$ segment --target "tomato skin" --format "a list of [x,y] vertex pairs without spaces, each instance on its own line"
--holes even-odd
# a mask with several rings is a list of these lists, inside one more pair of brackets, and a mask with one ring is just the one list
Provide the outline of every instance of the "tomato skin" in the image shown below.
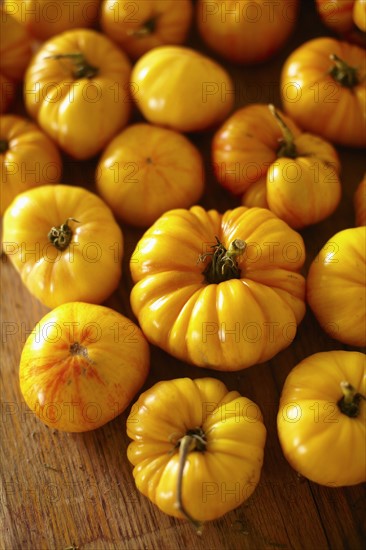
[[172,45],[184,43],[191,25],[193,14],[193,5],[191,0],[148,0],[138,0],[132,3],[127,3],[123,0],[103,0],[101,8],[101,16],[100,20],[103,31],[123,49],[132,59],[136,60],[148,51],[156,47],[168,44]]
[[62,162],[58,149],[51,139],[34,124],[26,118],[14,115],[6,115],[0,118],[0,139],[8,144],[5,152],[0,154],[0,177],[2,198],[0,211],[2,215],[15,197],[20,193],[34,187],[59,182],[61,178]]
[[[229,391],[221,381],[213,378],[183,378],[159,382],[142,394],[132,408],[126,424],[128,436],[133,440],[127,450],[128,459],[134,466],[133,474],[137,488],[165,513],[180,518],[185,517],[177,508],[178,448],[174,445],[190,429],[202,428],[207,442],[204,452],[189,452],[185,465],[182,486],[182,497],[188,512],[195,519],[202,522],[216,519],[243,503],[254,491],[259,481],[263,460],[266,432],[261,412],[256,404],[236,391]],[[238,491],[228,491],[229,487],[236,487]],[[220,494],[222,488],[224,497]]]
[[356,226],[366,226],[366,172],[363,178],[357,187],[354,196],[355,221]]
[[[121,276],[121,263],[123,255],[123,235],[108,206],[96,195],[80,187],[57,184],[38,187],[19,194],[5,212],[3,220],[3,247],[30,293],[50,308],[72,301],[83,301],[97,304],[104,302],[117,287]],[[50,241],[48,237],[51,228],[60,226],[71,218],[78,220],[67,222],[72,232],[71,241],[64,250],[57,249]]]
[[139,328],[129,319],[117,312],[105,306],[76,302],[71,302],[60,306],[47,313],[37,324],[29,336],[22,350],[19,373],[21,391],[27,404],[40,420],[50,427],[69,432],[82,432],[99,428],[123,412],[143,384],[148,374],[150,357],[148,345]]
[[313,312],[321,326],[330,336],[346,344],[362,347],[366,345],[366,295],[365,291],[366,271],[366,227],[354,227],[340,231],[330,238],[313,261],[310,267],[307,278],[307,300]]
[[246,0],[229,0],[223,1],[199,0],[197,6],[197,26],[200,34],[205,43],[214,51],[224,58],[232,62],[251,65],[263,62],[274,56],[284,45],[293,31],[297,20],[299,5],[297,0],[289,2],[285,0],[281,0],[272,4],[263,0],[250,1]]
[[[171,210],[159,218],[145,233],[137,244],[130,266],[134,286],[131,292],[131,306],[148,340],[179,359],[199,366],[225,371],[240,370],[267,360],[290,344],[305,313],[305,281],[299,272],[305,259],[305,250],[301,236],[267,209],[238,207],[221,215],[215,210],[206,211],[197,205],[188,210],[182,209]],[[246,253],[238,258],[239,277],[216,283],[207,283],[203,274],[207,262],[198,261],[202,253],[211,252],[216,237],[227,249],[236,238],[246,242]],[[290,242],[291,253],[287,250]]]
[[83,28],[92,26],[96,23],[99,8],[100,0],[89,0],[86,2],[55,2],[51,0],[4,0],[3,5],[6,12],[14,17],[18,22],[24,26],[31,35],[41,41],[44,41],[56,35],[73,28]]
[[149,124],[140,123],[131,125],[118,135],[105,149],[97,167],[96,178],[97,190],[116,215],[123,221],[134,226],[147,227],[166,211],[178,207],[185,208],[193,205],[201,198],[204,188],[204,166],[202,157],[199,151],[184,135],[174,131]]
[[351,384],[359,394],[365,395],[366,385],[365,354],[355,351],[334,350],[334,351],[316,353],[306,358],[293,368],[286,380],[281,395],[277,420],[278,435],[284,455],[291,466],[301,475],[316,483],[330,487],[335,487],[355,485],[366,481],[365,447],[366,437],[365,429],[366,423],[366,408],[364,399],[359,400],[360,410],[358,416],[353,418],[341,412],[338,403],[343,396],[341,383],[345,381]]
[[[126,55],[108,38],[97,31],[86,29],[75,29],[53,37],[43,44],[32,59],[25,76],[24,99],[28,114],[35,119],[46,133],[67,153],[78,160],[88,159],[102,150],[107,144],[128,122],[132,106],[129,90],[129,82],[131,65]],[[94,76],[90,77],[75,75],[79,69],[78,60],[73,57],[57,59],[57,56],[75,56],[75,54],[83,56],[82,67],[89,66]]]
[[[365,76],[366,72],[364,50],[356,45],[326,37],[312,39],[304,43],[291,53],[285,62],[281,74],[281,94],[284,110],[302,129],[317,135],[336,144],[354,147],[366,147],[366,134],[365,130],[366,118],[366,91]],[[329,72],[336,65],[329,57],[335,55],[356,70],[357,82],[350,87],[340,84]]]
[[354,0],[332,0],[331,2],[328,0],[316,0],[316,7],[320,17],[325,25],[338,33],[342,34],[351,31],[354,25],[353,16]]
[[227,71],[219,64],[210,58],[190,48],[182,46],[161,46],[153,49],[142,56],[134,65],[131,76],[131,80],[136,90],[134,97],[137,106],[147,121],[181,132],[194,132],[208,129],[223,121],[232,108],[234,88],[233,83]]

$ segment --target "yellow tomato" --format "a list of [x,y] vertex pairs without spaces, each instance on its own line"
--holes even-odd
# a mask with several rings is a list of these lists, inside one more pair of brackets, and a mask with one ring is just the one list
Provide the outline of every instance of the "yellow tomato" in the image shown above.
[[204,187],[204,169],[203,160],[199,151],[185,136],[177,132],[152,125],[140,123],[129,126],[110,143],[104,152],[98,164],[96,175],[97,190],[113,211],[123,222],[138,226],[149,226],[167,210],[180,207],[188,207],[196,203],[201,197]]
[[303,129],[338,144],[355,147],[366,147],[366,61],[364,48],[327,37],[319,37],[304,43],[291,53],[283,66],[281,76],[281,95],[285,111]]
[[207,211],[197,205],[188,210],[182,209],[172,210],[161,216],[145,233],[138,243],[130,264],[134,286],[131,293],[132,309],[149,341],[174,356],[197,366],[230,371],[239,370],[267,360],[291,343],[305,312],[305,280],[299,272],[305,259],[305,250],[302,237],[267,209],[239,207],[221,214],[214,210]]
[[111,211],[101,198],[81,187],[56,184],[41,186],[19,194],[7,209],[3,219],[3,250],[9,257],[29,291],[44,304],[50,308],[72,301],[84,301],[98,304],[102,302],[116,289],[120,279],[123,250],[123,238],[121,230],[115,221]]
[[283,452],[290,465],[299,473],[314,482],[331,487],[355,485],[366,481],[366,407],[365,398],[366,384],[365,355],[359,352],[338,350],[327,352],[319,352],[304,359],[291,371],[286,380],[282,392],[277,420],[278,433]]
[[259,481],[263,459],[266,431],[259,408],[256,404],[236,391],[229,391],[222,382],[213,378],[192,379],[183,378],[159,382],[142,394],[132,408],[127,421],[127,434],[133,441],[128,448],[128,458],[134,466],[133,474],[137,488],[164,512],[175,517],[190,520],[199,529],[202,522],[215,519],[242,504],[254,491]]
[[139,328],[129,319],[113,310],[104,306],[78,302],[72,302],[60,306],[49,312],[38,322],[29,336],[22,351],[20,362],[20,389],[27,404],[40,420],[50,427],[69,432],[81,432],[95,429],[105,424],[124,411],[143,384],[147,376],[149,368],[149,347]]
[[160,46],[153,49],[143,55],[133,67],[131,78],[133,95],[138,108],[149,122],[183,132],[190,132],[208,129],[223,120],[231,110],[234,100],[234,88],[233,83],[227,71],[215,61],[193,49],[181,46]]
[[199,0],[197,6],[197,27],[202,38],[209,47],[224,58],[237,63],[252,64],[263,62],[274,56],[284,45],[296,26],[299,4],[298,0],[279,0],[275,2],[269,2],[265,0]]
[[2,216],[5,210],[19,193],[31,188],[60,181],[62,168],[62,161],[57,148],[50,138],[45,134],[34,124],[25,118],[14,115],[5,115],[0,118],[0,171],[1,193],[1,205],[0,212]]
[[11,15],[21,24],[36,38],[43,41],[55,35],[74,28],[82,28],[91,26],[96,22],[99,8],[100,0],[67,1],[37,0],[4,0],[4,10]]
[[353,5],[353,20],[358,29],[364,32],[366,32],[366,0],[355,0],[354,4]]
[[330,238],[313,261],[310,267],[307,279],[307,299],[310,306],[321,326],[330,336],[346,344],[357,346],[366,346],[366,227],[356,227],[342,230]]
[[363,178],[357,187],[354,196],[355,222],[356,226],[366,226],[366,172]]
[[129,81],[131,66],[127,56],[107,37],[93,30],[76,29],[58,35],[44,43],[32,59],[25,76],[24,99],[28,112],[39,124],[59,145],[65,152],[78,159],[87,159],[101,151],[114,136],[119,131],[127,124],[131,109],[131,102],[129,92]]
[[101,26],[104,32],[120,46],[131,58],[136,59],[153,48],[166,44],[182,44],[185,40],[190,28],[193,12],[192,0],[136,0],[130,3],[123,0],[104,0],[101,7]]

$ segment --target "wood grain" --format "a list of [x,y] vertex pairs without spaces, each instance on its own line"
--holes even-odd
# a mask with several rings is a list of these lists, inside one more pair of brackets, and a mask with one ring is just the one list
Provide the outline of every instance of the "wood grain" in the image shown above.
[[[85,550],[131,549],[136,550],[167,549],[241,549],[245,550],[280,549],[306,549],[357,550],[365,547],[365,489],[363,485],[336,489],[317,485],[297,476],[283,457],[276,432],[276,417],[280,392],[287,375],[294,365],[311,353],[335,349],[354,349],[328,337],[322,330],[309,309],[291,346],[266,363],[235,373],[226,373],[196,368],[174,359],[156,347],[151,348],[151,371],[143,390],[159,380],[187,376],[213,375],[258,403],[263,413],[268,433],[263,471],[258,488],[246,503],[220,519],[207,524],[201,537],[196,535],[189,524],[163,514],[136,490],[127,457],[126,412],[98,430],[82,434],[67,434],[48,428],[35,418],[23,402],[18,383],[18,367],[23,344],[36,323],[48,310],[33,298],[22,284],[7,258],[1,257],[1,327],[2,331],[1,390],[2,414],[1,437],[1,548],[8,550],[79,548]],[[225,65],[232,75],[237,88],[236,107],[252,102],[273,102],[279,106],[279,72],[285,58],[295,47],[309,38],[330,33],[320,24],[312,2],[303,2],[297,30],[283,50],[270,62],[254,68]],[[319,249],[337,231],[354,225],[353,193],[365,170],[362,151],[338,147],[342,165],[343,200],[336,212],[326,221],[301,231],[308,251],[304,274]],[[201,204],[208,208],[225,209],[239,204],[215,181],[209,165],[212,132],[189,136],[204,154],[207,170],[206,189]],[[129,294],[132,284],[127,263],[142,231],[122,226],[125,238],[124,272],[118,290],[104,303],[134,320],[129,303]],[[94,189],[93,179],[97,158],[87,162],[76,162],[64,156],[64,182]],[[193,29],[188,43],[208,53]],[[25,112],[20,97],[16,112]]]

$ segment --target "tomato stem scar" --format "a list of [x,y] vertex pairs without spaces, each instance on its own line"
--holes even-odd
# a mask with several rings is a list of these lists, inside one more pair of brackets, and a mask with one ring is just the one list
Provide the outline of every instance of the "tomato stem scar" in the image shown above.
[[246,246],[246,242],[240,239],[235,239],[230,245],[227,250],[217,237],[216,238],[217,244],[212,246],[214,250],[212,253],[201,254],[198,259],[197,263],[205,261],[207,257],[211,256],[211,261],[202,272],[205,277],[205,281],[209,284],[217,284],[224,281],[236,278],[239,279],[241,275],[237,262],[237,257],[244,253]]
[[340,84],[344,87],[352,88],[359,84],[359,80],[356,68],[351,66],[342,59],[335,54],[331,54],[330,59],[334,64],[329,71],[330,76]]
[[71,241],[73,234],[73,230],[69,227],[68,223],[70,220],[76,223],[80,223],[76,219],[69,217],[64,223],[59,226],[52,227],[48,234],[48,239],[58,250],[62,251],[66,249],[69,245]]
[[74,53],[57,54],[45,57],[45,59],[53,59],[57,60],[70,59],[73,61],[73,69],[72,73],[74,79],[89,78],[87,79],[94,78],[98,73],[99,69],[88,62],[82,52],[72,52]]
[[354,387],[350,383],[346,381],[342,381],[340,384],[343,394],[342,398],[338,402],[337,404],[342,413],[350,417],[350,418],[354,418],[359,415],[360,403],[362,399],[366,401],[366,397],[356,391]]

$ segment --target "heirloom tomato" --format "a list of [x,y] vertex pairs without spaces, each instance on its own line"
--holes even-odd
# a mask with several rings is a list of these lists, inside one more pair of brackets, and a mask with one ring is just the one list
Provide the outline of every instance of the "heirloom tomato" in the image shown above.
[[122,48],[132,59],[136,59],[153,48],[166,44],[182,44],[188,34],[193,14],[193,7],[192,0],[136,0],[130,3],[123,0],[104,0],[101,7],[101,26],[104,32]]
[[355,221],[356,226],[366,226],[366,172],[363,178],[359,184],[354,194]]
[[182,378],[159,382],[143,393],[132,407],[127,423],[127,434],[133,440],[127,450],[128,458],[134,467],[133,472],[137,488],[164,512],[175,517],[189,520],[200,530],[202,522],[218,518],[242,504],[254,491],[259,481],[263,460],[266,432],[259,406],[236,391],[229,391],[222,382],[213,378],[198,379]]
[[159,216],[169,209],[181,207],[188,207],[198,202],[204,190],[204,168],[202,156],[199,151],[184,135],[175,131],[148,124],[140,123],[129,126],[113,139],[104,152],[97,166],[96,183],[98,192],[111,208],[117,217],[129,224],[142,227],[151,225]]
[[274,56],[284,45],[294,29],[297,19],[299,4],[298,0],[281,0],[274,2],[263,0],[250,1],[246,0],[230,0],[224,1],[198,0],[197,9],[197,27],[204,42],[214,51],[229,61],[245,64],[253,64],[263,62]]
[[16,84],[23,79],[24,73],[32,55],[32,42],[30,36],[21,24],[13,17],[0,9],[0,74],[1,96],[0,113],[6,112],[15,95]]
[[119,130],[127,124],[131,108],[129,89],[129,81],[131,66],[127,56],[108,38],[97,31],[85,29],[76,29],[58,35],[44,43],[33,58],[27,70],[25,77],[24,99],[29,114],[36,119],[45,132],[55,140],[63,150],[76,159],[88,159],[103,149]]
[[20,358],[20,389],[27,404],[40,420],[49,426],[63,431],[78,432],[93,430],[105,424],[124,411],[143,384],[149,371],[149,347],[139,328],[129,319],[108,307],[80,302],[71,302],[59,306],[45,315],[36,325],[26,341]]
[[74,28],[90,27],[96,22],[98,14],[100,0],[66,1],[61,1],[57,2],[50,0],[4,0],[4,10],[15,18],[20,24],[24,25],[31,34],[41,42],[55,35]]
[[80,187],[56,184],[38,187],[19,194],[6,210],[3,220],[3,250],[9,257],[29,291],[44,304],[50,308],[72,301],[82,301],[101,304],[116,288],[121,277],[121,263],[123,252],[123,237],[110,209],[98,196]]
[[366,226],[345,229],[337,233],[331,238],[327,242],[313,261],[310,267],[307,279],[307,300],[321,327],[332,337],[346,344],[357,346],[366,346]]
[[305,260],[305,250],[302,237],[267,209],[239,207],[221,214],[214,210],[207,211],[198,205],[188,209],[175,209],[164,214],[147,230],[138,243],[130,265],[134,286],[131,293],[132,309],[149,341],[174,356],[197,366],[226,371],[239,370],[270,359],[279,351],[289,346],[305,313],[305,280],[299,272]]
[[283,105],[286,112],[301,128],[341,145],[357,147],[364,147],[366,143],[366,89],[365,74],[366,60],[364,48],[328,37],[319,37],[306,42],[301,45],[289,55],[283,66],[281,76],[281,93]]
[[134,65],[131,76],[133,96],[139,109],[145,118],[150,122],[182,132],[190,132],[208,129],[223,120],[231,110],[234,100],[234,88],[231,78],[226,70],[217,62],[195,50],[182,46],[160,46],[153,49],[143,55]]
[[314,482],[331,487],[355,485],[366,481],[366,410],[365,395],[366,385],[365,354],[355,351],[334,350],[316,353],[304,359],[289,373],[282,391],[277,419],[278,435],[285,458],[298,473]]
[[320,17],[324,24],[348,41],[353,41],[362,43],[362,36],[359,31],[366,31],[366,0],[316,0],[316,7]]
[[319,222],[331,214],[338,205],[341,195],[341,186],[338,176],[340,165],[337,153],[332,145],[317,136],[301,132],[289,118],[282,115],[271,105],[251,104],[235,112],[214,135],[212,147],[213,166],[217,177],[221,184],[235,193],[243,193],[242,203],[247,206],[255,206],[268,207],[279,217],[296,229]]
[[366,0],[355,0],[353,7],[353,20],[356,26],[360,31],[365,32],[366,32]]
[[62,168],[62,161],[57,147],[48,136],[30,121],[23,117],[8,114],[0,117],[0,159],[1,205],[0,212],[2,216],[6,209],[18,194],[30,188],[60,181]]

